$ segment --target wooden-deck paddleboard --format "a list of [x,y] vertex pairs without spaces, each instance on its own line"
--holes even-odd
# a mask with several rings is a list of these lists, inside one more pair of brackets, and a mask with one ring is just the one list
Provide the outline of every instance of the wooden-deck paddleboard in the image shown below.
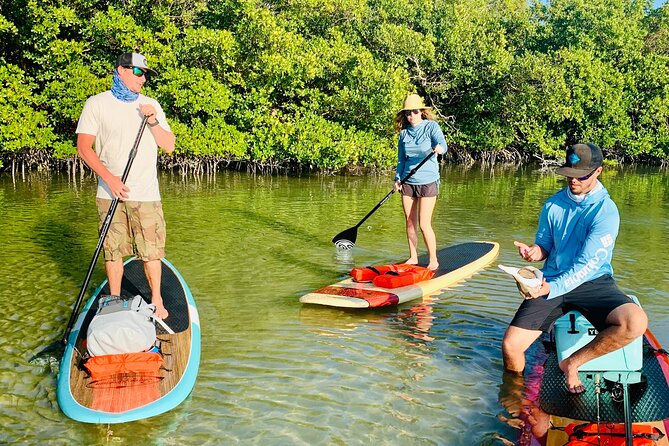
[[[547,357],[543,366],[534,368],[534,373],[529,376],[526,395],[536,395],[527,399],[533,403],[525,406],[529,412],[521,415],[524,423],[521,433],[519,444],[528,446],[539,444],[549,446],[564,446],[570,439],[563,429],[571,423],[595,423],[599,420],[601,428],[615,424],[624,427],[625,417],[624,406],[619,383],[617,390],[615,383],[606,379],[604,373],[591,371],[579,372],[579,377],[585,388],[585,392],[576,395],[568,393],[564,376],[558,366],[557,353],[553,343],[547,343],[546,348]],[[629,385],[632,426],[644,425],[653,426],[664,436],[655,442],[656,446],[669,446],[669,357],[649,329],[644,336],[643,345],[643,365],[641,372],[643,379],[641,383]],[[620,443],[612,443],[613,439],[604,435],[600,438],[601,444],[625,444],[625,438],[616,438]],[[620,372],[608,372],[614,375]]]
[[[57,390],[57,400],[64,414],[77,421],[92,423],[119,423],[137,420],[159,415],[179,405],[192,392],[198,372],[200,357],[200,326],[198,312],[191,292],[183,278],[172,264],[162,258],[162,275],[161,292],[165,306],[170,315],[164,321],[175,333],[169,334],[157,324],[157,336],[160,340],[164,363],[158,377],[136,377],[125,375],[117,375],[103,382],[93,382],[80,365],[82,354],[87,351],[84,342],[88,326],[96,312],[98,298],[108,293],[107,281],[103,282],[95,291],[80,314],[69,337],[60,366]],[[130,259],[125,264],[121,295],[131,297],[139,294],[149,303],[151,298],[150,288],[146,279],[142,260]]]
[[[378,287],[370,283],[357,283],[350,277],[337,283],[317,290],[302,296],[299,301],[306,304],[314,304],[337,307],[358,308],[371,308],[401,304],[438,291],[462,280],[472,275],[493,261],[498,256],[499,246],[496,242],[467,242],[438,250],[439,268],[432,279],[411,285],[390,289]],[[427,258],[423,256],[419,260],[420,264],[427,265]]]

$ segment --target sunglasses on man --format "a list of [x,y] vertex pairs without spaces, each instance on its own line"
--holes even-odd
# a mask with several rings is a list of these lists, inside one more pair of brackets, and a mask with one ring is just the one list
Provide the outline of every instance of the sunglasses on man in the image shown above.
[[569,178],[574,178],[578,180],[579,181],[584,181],[590,178],[597,170],[596,168],[595,170],[594,170],[588,174],[584,176],[580,177],[571,177]]
[[134,76],[139,77],[146,76],[147,72],[141,68],[133,66],[124,66],[124,68],[129,69],[131,69]]

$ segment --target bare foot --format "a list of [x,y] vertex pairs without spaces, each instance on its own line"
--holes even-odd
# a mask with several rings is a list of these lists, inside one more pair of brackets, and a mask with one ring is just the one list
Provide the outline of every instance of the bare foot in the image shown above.
[[404,264],[413,265],[417,265],[418,263],[417,259],[412,257],[405,261]]
[[524,426],[524,421],[519,418],[509,418],[505,416],[502,414],[498,414],[497,417],[498,420],[505,423],[514,428],[518,429],[522,429]]
[[152,298],[152,302],[156,307],[155,313],[156,317],[157,317],[164,320],[165,319],[169,316],[169,314],[165,307],[163,303],[162,297],[158,297],[156,298]]
[[435,262],[430,262],[427,268],[433,271],[436,271],[439,267],[439,265],[437,261],[433,261]]
[[567,389],[570,393],[575,394],[579,394],[585,392],[585,388],[580,380],[578,376],[578,367],[571,367],[568,363],[568,358],[559,363],[560,369],[564,372],[566,381]]
[[[527,413],[527,420],[531,427],[532,434],[538,439],[545,439],[545,438],[550,427],[550,415],[544,411],[534,403],[530,403]],[[545,440],[544,442],[539,444],[545,444]]]

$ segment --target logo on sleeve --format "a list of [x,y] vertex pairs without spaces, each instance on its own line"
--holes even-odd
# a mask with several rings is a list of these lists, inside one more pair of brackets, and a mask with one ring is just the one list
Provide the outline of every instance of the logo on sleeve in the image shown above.
[[600,238],[601,244],[602,242],[603,247],[607,248],[613,244],[613,239],[611,235],[609,234],[608,234],[603,237]]

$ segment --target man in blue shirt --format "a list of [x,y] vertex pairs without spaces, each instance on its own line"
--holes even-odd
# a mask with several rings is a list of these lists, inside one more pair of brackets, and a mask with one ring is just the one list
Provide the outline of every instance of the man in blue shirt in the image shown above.
[[617,207],[598,178],[601,173],[603,157],[600,148],[593,143],[573,145],[567,149],[565,164],[556,172],[568,178],[568,186],[549,198],[543,205],[534,244],[530,246],[518,241],[514,242],[522,258],[530,262],[546,261],[542,269],[544,280],[540,288],[527,293],[505,334],[502,345],[505,369],[521,373],[525,366],[525,352],[543,331],[547,331],[556,319],[572,309],[580,311],[599,332],[594,340],[562,361],[559,366],[565,374],[568,390],[573,393],[582,393],[584,388],[578,376],[578,368],[587,361],[625,346],[644,333],[647,327],[647,316],[643,310],[617,288],[612,276],[611,260],[620,222]]

